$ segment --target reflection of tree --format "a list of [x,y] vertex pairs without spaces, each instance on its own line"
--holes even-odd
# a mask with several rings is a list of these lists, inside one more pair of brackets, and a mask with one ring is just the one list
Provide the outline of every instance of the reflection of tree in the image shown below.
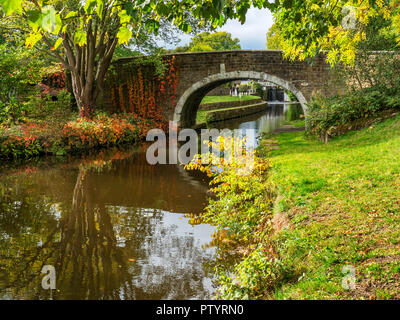
[[[50,264],[56,266],[57,278],[57,291],[52,294],[54,298],[83,299],[110,299],[129,298],[133,297],[133,287],[129,282],[130,276],[128,270],[129,259],[125,248],[118,245],[110,214],[104,203],[95,203],[90,171],[81,166],[72,195],[72,203],[60,205],[56,210],[48,198],[35,193],[35,185],[28,178],[29,184],[24,183],[24,179],[18,179],[13,186],[2,185],[0,224],[0,292],[14,298],[49,298],[49,293],[41,289],[41,269],[43,265]],[[146,238],[148,229],[142,229],[139,237],[125,232],[126,241]],[[132,209],[120,213],[116,220],[124,219],[122,215],[132,215]],[[136,220],[148,220],[149,217],[136,215]],[[148,223],[141,221],[137,224],[145,227]],[[8,189],[7,195],[4,189]]]
[[58,223],[53,206],[44,198],[39,197],[32,192],[34,185],[31,181],[24,179],[12,179],[2,179],[0,204],[0,293],[12,296],[31,297],[40,298],[42,296],[38,289],[40,282],[37,278],[43,265],[50,260],[56,249],[58,244],[55,239]]
[[[145,299],[199,297],[199,292],[207,293],[209,289],[203,282],[204,276],[202,264],[210,260],[212,250],[204,254],[191,233],[191,229],[177,230],[177,226],[185,225],[176,214],[169,214],[161,210],[179,202],[181,208],[192,207],[191,201],[198,201],[192,186],[186,180],[178,179],[178,171],[172,165],[165,168],[149,167],[141,155],[132,161],[128,159],[83,161],[77,170],[70,166],[61,169],[53,168],[2,178],[0,185],[0,297],[45,299],[50,297],[50,293],[41,288],[42,266],[47,264],[55,266],[57,274],[57,291],[52,293],[55,299]],[[199,200],[205,198],[204,194],[198,194]]]
[[117,298],[119,286],[127,276],[127,260],[122,249],[118,248],[110,217],[106,210],[104,205],[94,203],[89,179],[86,172],[81,168],[78,175],[76,184],[73,192],[72,205],[70,212],[64,216],[61,232],[61,243],[59,255],[59,268],[58,273],[62,276],[58,277],[58,285],[66,291],[67,295],[62,298],[87,299],[105,298],[103,299]]
[[163,221],[154,225],[154,230],[152,234],[152,238],[141,244],[138,266],[133,271],[133,283],[135,287],[136,299],[182,299],[187,298],[202,299],[209,298],[213,290],[210,279],[204,277],[203,263],[209,263],[213,258],[213,250],[203,251],[200,244],[191,235],[180,230],[174,220],[169,222]]

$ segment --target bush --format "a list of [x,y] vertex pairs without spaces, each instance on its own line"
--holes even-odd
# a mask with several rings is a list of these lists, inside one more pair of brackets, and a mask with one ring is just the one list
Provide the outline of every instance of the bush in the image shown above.
[[43,152],[43,146],[36,131],[39,128],[34,124],[27,125],[15,126],[11,128],[4,128],[0,132],[0,158],[10,158],[29,157],[36,156]]
[[75,150],[79,150],[105,146],[110,146],[137,140],[140,135],[140,129],[138,125],[136,125],[137,121],[133,116],[118,116],[108,117],[104,115],[98,115],[92,120],[80,119],[67,123],[64,127],[62,132],[63,136],[62,140],[67,149]]
[[322,134],[335,127],[348,124],[354,121],[366,118],[374,117],[384,110],[395,108],[400,108],[400,85],[396,85],[390,88],[380,86],[376,86],[354,91],[341,96],[325,97],[316,97],[309,103],[308,126],[310,133],[318,135]]
[[26,106],[22,102],[22,97],[30,90],[29,85],[37,83],[41,77],[40,71],[41,65],[41,60],[34,56],[33,52],[25,48],[19,47],[13,47],[8,44],[0,45],[0,123],[9,121],[16,123],[24,114],[26,110]]
[[55,122],[59,123],[71,121],[74,116],[75,118],[77,114],[73,112],[71,104],[71,94],[66,90],[61,90],[58,95],[56,100],[54,101],[48,96],[33,95],[29,97],[28,101],[24,103],[25,108],[27,116],[31,119],[34,119],[38,121]]
[[112,146],[130,142],[136,142],[144,133],[140,130],[144,130],[149,124],[138,119],[131,115],[117,115],[110,117],[103,115],[97,115],[93,120],[81,119],[75,120],[67,123],[61,122],[56,124],[49,122],[32,122],[10,127],[0,126],[0,158],[28,158],[42,154],[50,154],[63,155],[68,152],[75,152],[91,148]]
[[[274,198],[273,187],[269,181],[270,162],[255,155],[253,159],[247,159],[243,163],[234,161],[230,163],[214,155],[210,164],[202,164],[202,158],[210,156],[207,154],[196,156],[192,162],[184,167],[188,170],[199,170],[214,177],[210,184],[216,186],[209,191],[214,193],[216,199],[210,199],[201,220],[216,226],[218,232],[213,238],[223,242],[227,240],[233,242],[235,248],[245,248],[246,252],[239,263],[235,264],[231,273],[217,264],[216,269],[220,279],[219,297],[223,299],[254,299],[265,295],[270,288],[275,284],[280,277],[280,265],[270,239],[272,228],[271,224],[273,203]],[[224,152],[231,153],[232,140],[227,139],[222,142]],[[240,174],[254,158],[254,165],[253,170]],[[216,261],[224,261],[223,250]],[[218,150],[219,144],[212,143],[213,147]]]

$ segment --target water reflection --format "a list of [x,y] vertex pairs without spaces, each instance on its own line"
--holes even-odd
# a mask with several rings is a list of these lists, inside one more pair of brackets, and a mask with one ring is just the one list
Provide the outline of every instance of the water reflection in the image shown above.
[[33,172],[1,176],[0,223],[0,292],[3,299],[47,299],[51,294],[41,288],[42,266],[49,264],[55,266],[57,274],[57,289],[51,296],[56,299],[175,299],[210,298],[213,291],[211,277],[205,274],[202,265],[213,258],[214,248],[201,248],[211,238],[214,228],[207,225],[190,226],[181,213],[200,212],[207,198],[204,190],[179,178],[183,173],[175,166],[149,166],[145,160],[144,153],[139,151],[132,154],[119,154],[108,160],[93,159],[82,161],[79,165],[61,166],[37,170]]
[[[31,167],[27,165],[0,171],[0,299],[130,299],[210,299],[214,290],[212,273],[207,272],[215,263],[216,247],[210,242],[216,229],[206,224],[191,226],[183,213],[201,213],[207,200],[207,184],[204,178],[175,165],[149,165],[145,158],[145,144],[138,149],[97,152],[93,155],[82,158],[72,158],[57,164],[46,162]],[[268,108],[268,112],[217,124],[221,128],[253,128],[258,133],[272,131],[280,126],[285,120],[286,106],[276,105]],[[41,270],[44,265],[52,265],[56,267],[57,289],[51,293],[41,288],[42,277]],[[226,260],[231,259],[228,252],[220,254]]]

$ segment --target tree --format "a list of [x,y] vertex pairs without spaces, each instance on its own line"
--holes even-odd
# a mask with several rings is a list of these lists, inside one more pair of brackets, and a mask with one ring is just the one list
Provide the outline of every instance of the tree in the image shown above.
[[[199,21],[205,14],[214,25],[221,25],[226,19],[220,10],[213,7],[207,7],[207,3],[200,1],[195,10],[188,11],[188,7],[193,8],[193,0],[186,0],[178,2],[172,1],[144,0],[135,1],[119,0],[68,0],[64,1],[56,0],[0,0],[0,5],[7,16],[11,15],[16,16],[23,20],[30,33],[26,39],[26,46],[31,47],[36,45],[63,64],[64,68],[71,73],[72,83],[72,89],[82,116],[89,117],[98,97],[102,92],[106,74],[110,66],[114,52],[119,45],[128,43],[132,38],[137,38],[142,33],[156,34],[160,27],[160,21],[164,18],[182,31],[187,32],[191,30],[190,21]],[[204,20],[199,24],[205,24]]]
[[209,44],[205,43],[198,43],[196,44],[187,51],[192,52],[199,52],[210,51],[214,51],[214,50]]
[[345,64],[354,64],[355,58],[360,42],[366,39],[366,30],[369,23],[374,17],[381,16],[386,20],[390,21],[390,30],[396,34],[397,41],[400,41],[400,8],[398,0],[372,0],[368,1],[346,0],[331,1],[327,0],[292,0],[277,2],[273,10],[275,23],[281,33],[282,45],[286,57],[303,59],[312,58],[322,51],[327,51],[327,61],[333,65],[340,61]]
[[282,46],[283,47],[281,43],[282,42],[281,35],[280,31],[276,24],[274,23],[270,28],[267,33],[266,40],[266,45],[267,49],[274,50],[282,50]]
[[206,31],[201,33],[194,36],[190,43],[186,46],[178,47],[173,51],[178,52],[188,52],[211,51],[234,50],[241,50],[240,41],[237,37],[233,39],[232,38],[231,34],[227,32],[212,32]]
[[42,75],[40,71],[43,66],[42,60],[40,58],[37,53],[30,50],[23,50],[23,48],[4,43],[5,44],[0,44],[0,122],[11,120],[14,124],[24,113],[24,106],[20,99],[20,95],[29,92],[29,85],[34,85],[40,80]]

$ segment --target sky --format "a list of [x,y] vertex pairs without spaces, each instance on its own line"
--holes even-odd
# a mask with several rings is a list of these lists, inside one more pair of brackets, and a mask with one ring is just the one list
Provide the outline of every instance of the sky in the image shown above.
[[[266,49],[266,34],[268,30],[273,24],[272,14],[269,10],[265,9],[260,10],[255,8],[251,8],[248,12],[246,16],[246,21],[243,25],[236,20],[229,20],[223,27],[216,30],[217,31],[224,31],[228,32],[232,34],[232,38],[238,38],[242,49]],[[177,45],[180,46],[190,43],[191,36],[187,35],[182,35],[181,37],[182,41]]]

